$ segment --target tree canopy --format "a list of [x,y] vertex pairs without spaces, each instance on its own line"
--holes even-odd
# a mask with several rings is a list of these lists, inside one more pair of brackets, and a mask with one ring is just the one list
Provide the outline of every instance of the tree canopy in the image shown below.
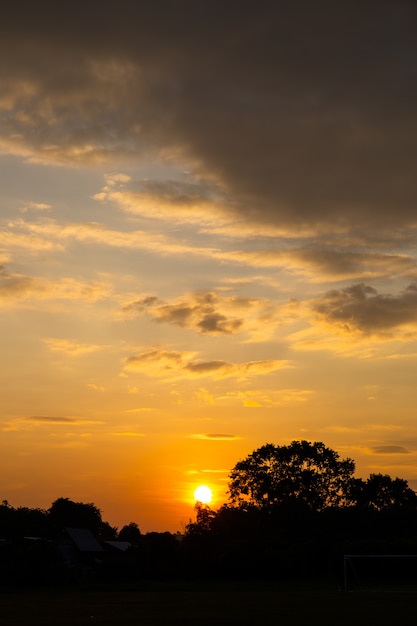
[[90,529],[94,534],[98,534],[100,528],[103,522],[102,521],[101,511],[92,503],[75,502],[67,498],[61,497],[54,501],[48,511],[50,520],[55,527],[63,527],[68,526],[86,528]]
[[342,506],[350,502],[350,493],[355,467],[354,461],[350,459],[340,459],[339,454],[322,443],[300,440],[285,446],[278,446],[267,444],[259,448],[237,463],[230,473],[229,492],[232,504],[242,506],[249,504],[263,509],[296,501],[305,505],[312,510],[319,511],[332,506]]
[[385,511],[391,509],[417,509],[417,495],[408,485],[407,481],[398,477],[394,479],[388,475],[384,475],[380,474],[371,474],[367,480],[356,479],[355,483],[354,492],[357,506],[366,507],[378,511]]
[[130,522],[130,523],[122,527],[118,534],[118,539],[121,541],[126,541],[132,543],[130,544],[136,545],[140,542],[142,535],[138,524],[134,522]]

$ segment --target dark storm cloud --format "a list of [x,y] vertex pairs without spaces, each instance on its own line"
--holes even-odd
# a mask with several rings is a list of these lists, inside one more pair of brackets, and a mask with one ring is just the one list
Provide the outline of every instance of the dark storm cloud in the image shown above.
[[318,315],[329,323],[338,325],[348,330],[358,330],[366,334],[383,334],[403,325],[417,325],[417,284],[412,284],[403,291],[396,295],[378,293],[376,289],[371,286],[363,284],[358,284],[341,290],[332,290],[313,303],[313,308]]
[[190,163],[199,176],[211,177],[234,201],[235,209],[249,220],[284,226],[331,223],[340,228],[365,225],[378,229],[416,225],[417,188],[414,182],[417,145],[417,75],[417,4],[404,0],[325,1],[319,0],[214,2],[197,0],[129,2],[125,0],[60,3],[23,1],[3,7],[0,28],[0,77],[2,84],[0,135],[2,150],[46,160],[77,162],[94,161],[120,155],[143,158],[152,150]]

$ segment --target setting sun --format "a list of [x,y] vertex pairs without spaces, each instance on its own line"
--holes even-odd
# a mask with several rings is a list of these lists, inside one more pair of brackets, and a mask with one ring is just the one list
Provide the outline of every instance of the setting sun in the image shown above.
[[202,503],[203,504],[208,504],[211,502],[212,498],[212,491],[209,487],[205,485],[200,485],[202,486],[197,487],[194,493],[195,500]]

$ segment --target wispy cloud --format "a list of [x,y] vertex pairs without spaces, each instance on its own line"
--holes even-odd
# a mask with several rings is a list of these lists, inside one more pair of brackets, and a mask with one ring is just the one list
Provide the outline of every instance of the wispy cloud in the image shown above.
[[305,389],[249,389],[242,391],[230,391],[225,394],[217,394],[208,392],[206,389],[199,389],[195,394],[196,398],[205,404],[212,406],[228,407],[233,406],[242,406],[246,408],[266,408],[297,404],[307,402],[314,396],[315,390]]
[[38,202],[31,202],[33,201],[26,203],[25,205],[20,208],[20,212],[25,213],[29,211],[49,211],[52,207],[50,204]]
[[60,278],[56,280],[9,272],[4,267],[0,268],[0,302],[2,307],[14,306],[18,304],[29,308],[40,301],[64,300],[82,300],[94,302],[109,294],[109,285],[103,281],[87,282],[82,281],[72,278]]
[[[46,220],[37,223],[21,220],[14,221],[9,227],[15,229],[3,235],[4,241],[10,245],[17,245],[31,249],[35,246],[39,249],[56,249],[65,250],[65,242],[76,241],[80,243],[100,245],[112,248],[118,248],[134,250],[142,250],[165,256],[190,254],[204,258],[223,259],[224,253],[215,247],[200,247],[191,243],[184,242],[155,230],[117,230],[96,222],[64,223],[53,220]],[[35,239],[30,235],[36,235]]]
[[229,392],[225,398],[227,400],[234,400],[240,403],[245,407],[274,407],[302,403],[309,401],[315,393],[313,390],[303,389],[280,389],[278,390],[251,390],[240,392]]
[[7,228],[0,229],[0,245],[8,248],[19,248],[23,249],[28,253],[36,253],[48,251],[63,251],[63,245],[56,240],[42,236],[36,236],[23,232],[24,228],[15,229],[13,223],[9,223]]
[[201,433],[197,434],[193,434],[189,435],[190,438],[195,439],[207,440],[222,441],[229,441],[241,438],[235,435],[217,433],[211,434],[213,433]]
[[86,387],[93,390],[94,391],[102,393],[106,391],[106,387],[102,385],[99,385],[95,383],[88,383],[87,382]]
[[268,374],[277,370],[290,367],[290,362],[283,360],[271,360],[251,361],[240,363],[236,363],[219,360],[198,360],[196,352],[184,352],[159,348],[153,348],[129,357],[125,361],[124,370],[151,376],[156,376],[169,379],[177,378],[202,377],[210,376],[216,379],[229,378],[243,379]]
[[111,433],[115,436],[120,437],[134,438],[138,437],[142,437],[146,436],[142,433],[137,432],[133,431],[123,431],[119,432],[115,432]]
[[65,418],[59,417],[39,416],[30,417],[24,419],[29,422],[40,423],[47,423],[66,424],[70,424],[85,427],[83,426],[100,425],[104,424],[103,420],[99,420],[84,418]]
[[[57,338],[44,338],[43,341],[50,351],[63,353],[69,356],[75,357],[95,352],[104,348],[103,346],[75,342],[67,339]],[[103,389],[98,389],[96,385],[89,385],[93,389],[102,391]]]
[[380,454],[382,455],[386,454],[390,455],[397,454],[403,455],[404,454],[409,454],[410,451],[405,448],[405,447],[397,445],[379,445],[371,448],[372,452],[376,454]]
[[33,422],[50,423],[61,423],[65,424],[69,423],[74,424],[79,423],[78,419],[70,417],[54,416],[31,416],[23,419],[27,421]]
[[146,230],[126,228],[118,229],[96,222],[82,222],[64,223],[50,219],[43,219],[36,222],[20,219],[9,223],[7,229],[0,233],[0,243],[10,248],[22,248],[33,254],[41,252],[63,252],[72,241],[84,245],[92,245],[136,251],[141,251],[164,257],[182,257],[189,255],[219,263],[228,263],[232,266],[245,266],[251,268],[278,268],[287,274],[306,278],[312,283],[332,282],[343,280],[366,280],[397,276],[413,280],[417,277],[417,260],[414,255],[397,252],[398,242],[393,241],[387,250],[388,243],[375,244],[375,249],[370,252],[368,243],[352,250],[352,243],[336,241],[331,245],[320,244],[320,238],[312,239],[300,246],[298,242],[293,243],[291,238],[275,238],[273,231],[261,238],[255,236],[252,246],[250,237],[243,241],[231,239],[215,237],[196,243],[196,230],[181,234],[181,238],[172,233],[164,233],[156,227],[147,226]]
[[[99,193],[95,194],[94,198],[99,201],[105,201],[114,203],[128,213],[156,219],[168,220],[172,222],[195,224],[200,228],[207,228],[209,224],[218,226],[219,222],[227,221],[221,190],[211,182],[202,180],[197,180],[189,176],[187,180],[150,180],[134,181],[119,178],[116,182],[113,177]],[[115,182],[119,183],[116,187]]]

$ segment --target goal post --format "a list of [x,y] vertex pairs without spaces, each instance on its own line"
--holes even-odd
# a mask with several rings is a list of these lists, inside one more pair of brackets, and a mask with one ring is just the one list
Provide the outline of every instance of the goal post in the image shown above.
[[344,591],[362,590],[411,591],[409,590],[417,591],[417,554],[345,554],[343,566],[344,578]]

